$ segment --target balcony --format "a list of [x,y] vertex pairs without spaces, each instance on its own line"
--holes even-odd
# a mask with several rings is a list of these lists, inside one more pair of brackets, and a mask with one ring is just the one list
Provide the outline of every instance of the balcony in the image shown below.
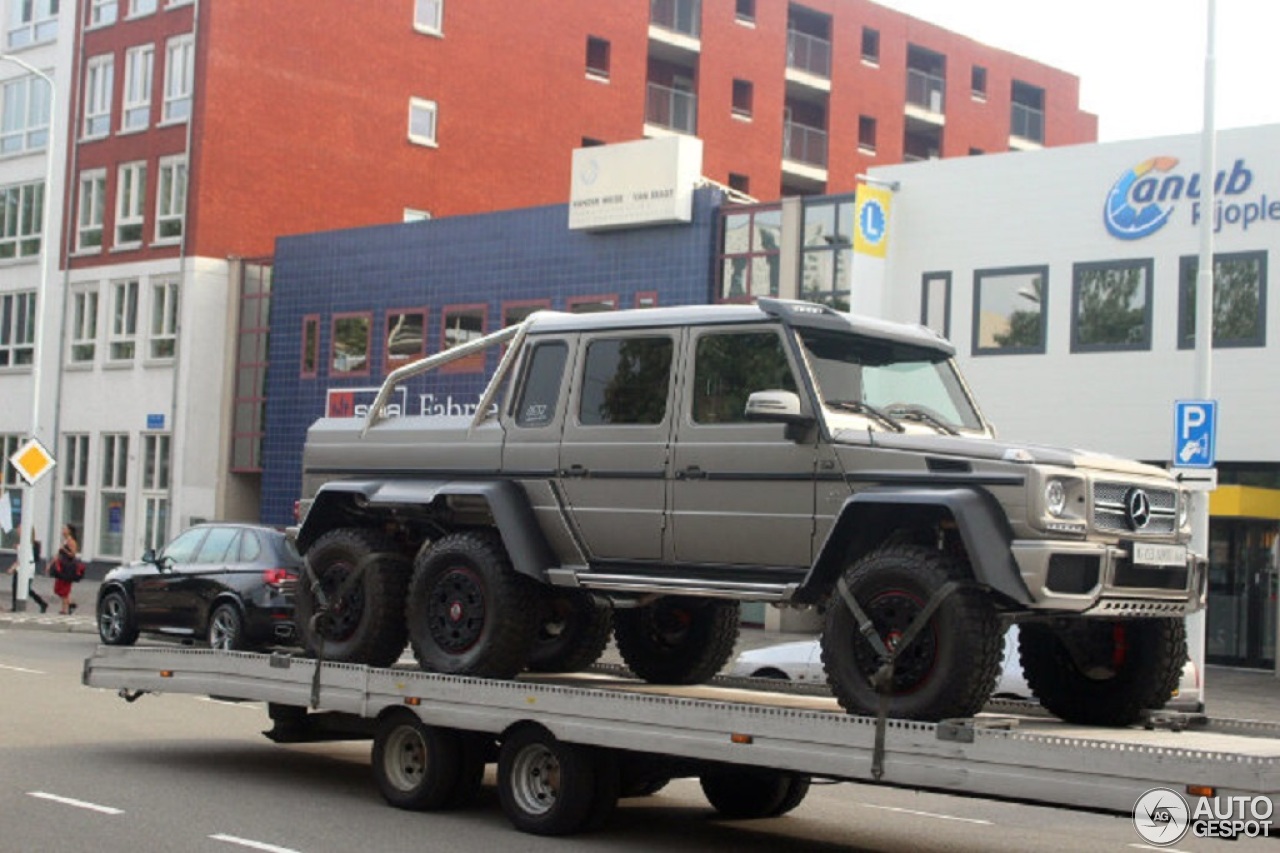
[[907,79],[906,110],[908,115],[930,123],[941,124],[945,123],[945,78],[916,68],[907,68]]
[[784,128],[782,172],[789,183],[821,192],[825,187],[827,180],[828,135],[824,130],[794,122],[784,122]]
[[1011,113],[1010,148],[1014,150],[1036,150],[1042,147],[1044,142],[1044,111],[1019,103],[1013,102],[1011,106]]
[[692,92],[681,90],[650,82],[647,87],[645,129],[646,135],[664,135],[668,133],[676,133],[692,135],[696,134],[697,96]]
[[826,93],[830,93],[831,43],[826,39],[792,29],[788,31],[786,77],[790,90],[792,84],[796,84]]
[[700,53],[700,32],[701,0],[651,0],[649,29],[650,55],[667,61],[688,62]]

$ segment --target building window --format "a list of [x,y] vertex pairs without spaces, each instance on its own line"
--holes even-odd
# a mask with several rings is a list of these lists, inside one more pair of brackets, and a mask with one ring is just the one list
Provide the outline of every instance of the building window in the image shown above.
[[522,322],[535,312],[542,310],[548,310],[552,307],[550,300],[541,299],[503,303],[502,308],[502,324],[504,328],[515,325]]
[[119,167],[116,194],[115,248],[141,245],[142,239],[145,196],[146,190],[146,162],[139,162],[123,164]]
[[47,81],[35,75],[29,75],[5,82],[0,97],[0,156],[42,150],[47,147],[50,122],[50,91]]
[[567,308],[570,313],[581,314],[614,311],[618,309],[618,299],[616,295],[603,295],[601,296],[581,296],[569,298],[567,302]]
[[72,314],[70,352],[70,362],[83,364],[93,362],[96,355],[96,343],[98,328],[99,295],[97,289],[74,291],[72,298]]
[[370,371],[369,359],[371,327],[371,315],[367,313],[339,314],[333,318],[330,376],[368,375]]
[[921,311],[920,320],[921,324],[937,332],[946,338],[950,338],[951,278],[951,272],[933,272],[924,274],[922,281]]
[[432,219],[431,211],[411,208],[403,208],[403,222],[420,222]]
[[312,378],[317,376],[320,347],[320,324],[318,315],[309,315],[303,318],[302,343],[302,350],[300,370],[301,378]]
[[861,57],[863,61],[872,64],[878,65],[880,58],[880,34],[878,30],[866,27],[862,29],[861,46]]
[[266,379],[270,325],[269,321],[274,269],[270,261],[236,261],[240,269],[240,300],[236,350],[236,373],[232,419],[231,471],[239,473],[261,473],[265,427]]
[[36,292],[29,292],[0,294],[0,369],[19,366],[29,366],[33,363],[34,357]]
[[1045,94],[1043,89],[1017,80],[1012,82],[1011,125],[1011,135],[1039,143],[1044,143],[1044,129],[1045,119],[1044,112]]
[[858,127],[858,145],[860,152],[868,154],[875,154],[877,147],[877,119],[867,116],[860,116]]
[[89,27],[105,26],[115,23],[118,16],[118,0],[90,0]]
[[144,503],[143,536],[143,548],[160,549],[168,540],[169,505],[167,494],[170,482],[171,437],[167,434],[148,433],[143,436],[142,498]]
[[971,70],[971,86],[972,96],[977,100],[985,101],[987,97],[987,70],[985,67],[974,65]]
[[184,228],[188,175],[187,164],[185,156],[162,158],[159,163],[159,177],[157,193],[156,238],[159,241],[175,241],[181,238]]
[[85,75],[84,114],[83,137],[94,138],[106,136],[110,129],[110,115],[114,73],[114,57],[111,55],[95,56],[87,61]]
[[64,451],[58,465],[62,479],[62,522],[75,525],[77,530],[84,532],[86,493],[89,483],[89,459],[90,437],[86,434],[65,434],[64,439]]
[[851,294],[852,242],[854,223],[854,196],[825,199],[805,204],[803,214],[803,233],[801,298],[828,305],[845,311],[849,309]]
[[7,48],[14,49],[53,40],[57,37],[59,0],[13,0],[9,3],[10,11],[6,40]]
[[[1238,347],[1263,347],[1266,343],[1267,256],[1265,252],[1221,253],[1214,255],[1213,322],[1213,348]],[[1179,338],[1177,343],[1181,350],[1195,347],[1196,325],[1196,296],[1199,259],[1195,256],[1186,256],[1180,260]]]
[[1149,259],[1076,264],[1073,269],[1071,351],[1078,352],[1150,349],[1152,334],[1152,308],[1153,262]]
[[619,339],[599,339],[591,342],[587,350],[580,393],[579,421],[583,426],[659,424],[665,419],[674,342],[669,337],[630,337]]
[[750,180],[749,176],[738,173],[729,173],[728,178],[728,184],[731,189],[748,196],[750,192]]
[[116,362],[125,362],[134,359],[136,345],[139,284],[136,279],[112,282],[111,319],[108,340],[108,360]]
[[586,72],[589,77],[608,80],[610,74],[610,44],[608,40],[588,35],[586,46]]
[[634,307],[638,309],[656,308],[659,304],[659,294],[655,291],[636,292],[634,299]]
[[125,55],[125,67],[124,98],[121,127],[122,131],[143,130],[149,125],[154,65],[154,45],[144,45],[129,49]]
[[189,34],[169,39],[166,45],[164,92],[162,122],[166,123],[183,121],[189,118],[191,112],[194,83],[194,38]]
[[4,187],[0,187],[0,261],[35,257],[40,254],[42,242],[44,187],[42,182]]
[[128,434],[103,434],[102,439],[102,456],[98,552],[100,556],[121,557],[123,550],[123,536],[127,503],[129,439]]
[[21,514],[18,510],[25,490],[25,482],[21,479],[16,467],[7,462],[17,451],[25,441],[25,436],[17,434],[0,434],[0,458],[6,459],[6,464],[0,468],[0,485],[8,487],[23,487],[7,493],[13,500],[14,518],[21,518]]
[[[487,306],[479,304],[446,306],[442,312],[441,352],[483,337],[486,330],[486,321]],[[479,372],[484,369],[486,353],[481,351],[441,366],[441,370],[447,372]]]
[[151,14],[155,12],[158,4],[156,0],[129,0],[129,17],[139,17]]
[[163,359],[172,359],[176,352],[176,340],[179,311],[179,283],[175,280],[152,282],[151,291],[151,319],[149,331],[149,358],[158,360]]
[[422,358],[426,352],[426,332],[427,310],[418,308],[388,311],[386,316],[385,359],[385,370],[389,372],[412,361]]
[[411,96],[409,104],[409,114],[408,137],[410,141],[416,144],[433,147],[437,147],[437,118],[438,108],[436,102]]
[[103,244],[103,227],[105,210],[106,178],[106,170],[93,170],[82,173],[79,184],[77,231],[76,247],[78,252],[101,248]]
[[736,0],[735,9],[735,18],[737,22],[748,24],[754,24],[756,19],[756,0]]
[[735,79],[733,83],[732,94],[732,114],[736,117],[750,119],[753,113],[753,85],[750,81]]
[[415,0],[414,11],[414,27],[417,31],[435,35],[442,35],[442,25],[444,0]]
[[1048,290],[1048,266],[979,270],[974,273],[973,355],[1044,353],[1046,342],[1046,310]]
[[782,217],[780,206],[772,206],[746,210],[729,208],[722,213],[722,252],[720,256],[720,280],[719,301],[744,302],[763,296],[779,296]]

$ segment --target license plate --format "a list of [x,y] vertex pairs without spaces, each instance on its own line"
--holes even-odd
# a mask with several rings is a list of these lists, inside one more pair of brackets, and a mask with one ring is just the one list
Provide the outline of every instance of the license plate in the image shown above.
[[1142,543],[1132,543],[1132,561],[1135,564],[1167,566],[1186,566],[1187,550],[1185,546],[1177,545]]

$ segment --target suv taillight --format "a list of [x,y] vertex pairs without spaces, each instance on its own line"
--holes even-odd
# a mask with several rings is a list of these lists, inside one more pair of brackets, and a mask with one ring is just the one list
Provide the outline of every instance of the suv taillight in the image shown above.
[[294,570],[285,568],[270,568],[263,571],[263,581],[277,591],[281,591],[288,585],[295,583],[298,577],[298,573]]

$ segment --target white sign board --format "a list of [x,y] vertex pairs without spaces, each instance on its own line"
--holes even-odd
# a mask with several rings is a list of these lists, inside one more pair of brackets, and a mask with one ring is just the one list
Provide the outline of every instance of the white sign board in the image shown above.
[[576,149],[573,154],[569,209],[569,229],[590,231],[649,225],[687,223],[692,220],[693,193],[702,171],[702,141],[696,137],[670,136],[616,144]]

